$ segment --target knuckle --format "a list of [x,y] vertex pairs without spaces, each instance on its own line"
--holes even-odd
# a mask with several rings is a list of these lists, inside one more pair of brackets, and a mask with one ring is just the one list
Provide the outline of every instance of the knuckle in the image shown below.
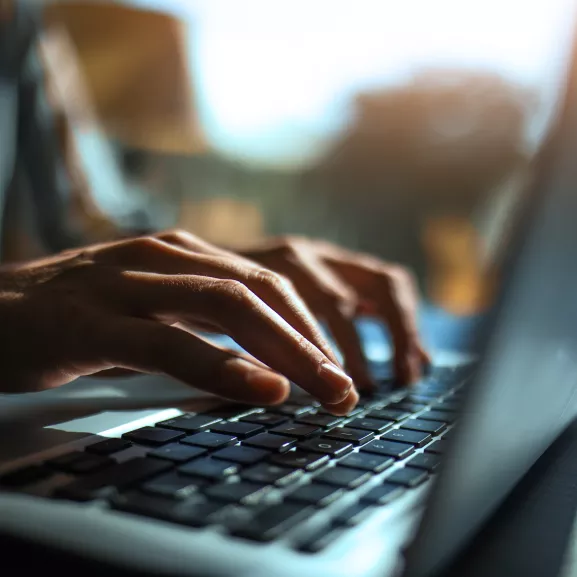
[[255,280],[269,289],[276,292],[287,292],[291,290],[292,284],[288,278],[276,272],[266,269],[258,269],[252,274]]
[[185,243],[193,241],[194,239],[193,235],[184,230],[180,229],[171,229],[158,235],[158,237],[169,242],[180,243]]
[[151,236],[146,236],[133,239],[127,242],[127,246],[132,250],[138,254],[144,254],[152,252],[157,252],[163,249],[164,246],[161,240]]
[[250,290],[240,281],[229,279],[221,280],[213,284],[213,290],[218,302],[224,306],[233,305],[248,306],[254,301],[254,297]]

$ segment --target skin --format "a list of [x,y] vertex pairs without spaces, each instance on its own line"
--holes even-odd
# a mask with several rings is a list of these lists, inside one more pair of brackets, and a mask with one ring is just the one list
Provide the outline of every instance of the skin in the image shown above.
[[[3,374],[0,391],[9,393],[34,391],[60,386],[79,377],[105,371],[125,370],[166,375],[230,400],[263,405],[281,403],[289,393],[289,378],[315,397],[334,414],[347,414],[360,398],[350,378],[343,372],[306,302],[326,318],[334,331],[333,309],[310,297],[308,285],[298,274],[281,275],[256,262],[278,257],[278,246],[263,247],[254,260],[217,248],[185,232],[170,231],[158,235],[96,245],[35,261],[0,268],[0,331]],[[391,287],[386,306],[377,300],[375,311],[388,319],[390,326],[412,327],[414,319],[407,321],[403,315],[412,314],[414,293],[398,294]],[[229,335],[249,353],[244,355],[217,347],[195,333],[201,329]],[[357,269],[351,264],[333,265],[340,253],[334,246],[334,256],[322,260],[329,270],[342,270],[338,286],[356,287]],[[412,354],[424,355],[410,330],[404,337],[396,336],[397,358],[400,345],[407,344]],[[376,273],[363,270],[358,283]],[[329,244],[318,249],[329,255]],[[283,259],[275,261],[279,270],[283,269]],[[294,286],[302,287],[303,300]]]

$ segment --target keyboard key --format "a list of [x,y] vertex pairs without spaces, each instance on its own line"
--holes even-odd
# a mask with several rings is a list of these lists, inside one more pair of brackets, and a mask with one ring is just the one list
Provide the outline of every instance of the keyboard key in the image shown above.
[[341,457],[352,451],[354,445],[342,441],[338,441],[333,439],[318,438],[316,439],[310,439],[299,443],[298,447],[303,450],[326,454],[332,457]]
[[436,441],[425,447],[425,452],[428,453],[443,454],[446,448],[446,444],[447,443],[442,440],[438,440],[440,441]]
[[247,405],[232,403],[224,404],[214,409],[202,412],[201,414],[226,420],[238,419],[253,413],[258,410],[253,407],[247,407]]
[[439,395],[436,393],[425,389],[419,394],[409,394],[406,400],[410,402],[420,404],[430,404],[436,401]]
[[270,460],[274,464],[291,468],[304,469],[311,471],[315,470],[323,466],[329,461],[329,457],[327,455],[308,453],[297,450],[281,454],[274,454]]
[[122,437],[135,443],[153,446],[160,446],[177,440],[185,436],[183,432],[153,427],[144,427],[124,434]]
[[216,459],[208,458],[200,458],[179,467],[178,471],[183,474],[205,478],[212,480],[218,480],[237,473],[239,468],[238,464],[230,462],[221,461]]
[[313,415],[305,415],[296,419],[297,423],[309,425],[314,427],[318,427],[325,428],[332,427],[338,424],[344,418],[331,415],[311,414]]
[[384,505],[388,504],[395,499],[400,496],[405,492],[401,486],[385,482],[385,483],[372,489],[367,493],[361,496],[361,501],[373,504]]
[[113,489],[123,490],[165,472],[171,468],[170,463],[156,459],[137,457],[98,472],[91,476],[79,479],[56,489],[55,495],[63,498],[80,501],[87,501],[98,497],[104,489]]
[[286,416],[295,418],[310,412],[313,410],[313,406],[304,406],[297,404],[285,403],[285,404],[275,407],[270,408],[269,410],[274,413],[279,413]]
[[311,511],[308,507],[295,503],[281,503],[270,507],[261,512],[244,527],[232,533],[236,535],[253,540],[267,542],[273,540],[282,535],[309,517]]
[[222,418],[206,415],[183,415],[178,417],[157,423],[156,426],[159,427],[183,431],[186,433],[193,433],[222,421]]
[[18,488],[27,486],[39,482],[48,478],[53,475],[53,471],[42,465],[32,465],[11,471],[0,476],[0,486],[11,488]]
[[244,441],[243,440],[243,445],[270,450],[272,451],[283,452],[287,451],[296,444],[296,440],[290,437],[286,437],[279,435],[275,435],[267,433],[263,433]]
[[386,483],[395,484],[407,487],[416,487],[425,481],[428,477],[428,473],[420,469],[409,467],[404,467],[393,472],[390,476],[386,478]]
[[257,413],[244,417],[240,419],[241,422],[252,423],[262,425],[266,427],[275,427],[287,422],[289,420],[286,416],[265,412],[267,413]]
[[426,433],[403,429],[394,429],[384,434],[381,438],[381,440],[388,440],[408,443],[413,444],[420,448],[431,440],[431,435]]
[[318,553],[330,546],[342,536],[344,532],[342,528],[335,528],[331,525],[328,525],[316,531],[315,533],[299,543],[299,548],[302,552],[311,553]]
[[429,472],[433,472],[440,464],[441,460],[439,456],[432,453],[420,453],[411,458],[407,463],[409,466],[418,468],[423,469]]
[[345,427],[341,428],[336,428],[324,433],[323,437],[349,442],[355,445],[360,445],[369,441],[374,437],[374,433],[367,431]]
[[132,443],[125,439],[115,438],[111,438],[93,444],[86,447],[85,450],[88,452],[105,456],[108,456],[131,447]]
[[335,524],[347,526],[355,526],[366,520],[371,514],[375,512],[375,508],[369,503],[361,503],[363,502],[351,505],[337,514],[334,520]]
[[453,412],[458,412],[461,406],[461,402],[450,400],[446,400],[439,403],[433,404],[431,407],[432,410],[437,410]]
[[448,423],[452,423],[456,418],[456,414],[452,412],[446,411],[436,410],[432,410],[423,413],[419,415],[419,419],[424,420],[428,420],[439,421]]
[[367,453],[360,452],[356,453],[352,453],[345,458],[339,461],[339,465],[369,471],[376,473],[382,472],[393,464],[396,461],[390,457]]
[[228,446],[237,442],[237,437],[233,436],[205,431],[206,432],[200,432],[183,438],[180,442],[184,444],[203,447],[210,450],[213,449],[222,448]]
[[200,489],[207,485],[207,481],[199,478],[193,478],[189,476],[181,475],[176,472],[169,472],[142,485],[141,489],[145,492],[167,497],[178,499],[182,499],[186,498]]
[[210,498],[231,503],[238,502],[249,505],[254,505],[262,501],[271,490],[271,486],[242,481],[234,483],[222,483],[208,488],[205,493]]
[[249,423],[233,422],[223,422],[211,427],[211,431],[234,436],[243,439],[265,431],[265,429],[262,425],[258,425]]
[[403,459],[412,453],[416,449],[413,445],[394,441],[382,440],[374,440],[361,448],[362,453],[366,452],[393,457],[397,459]]
[[413,403],[406,401],[396,403],[392,403],[390,406],[391,409],[396,409],[406,411],[410,413],[414,413],[424,409],[426,405],[417,403]]
[[386,421],[370,418],[357,418],[347,423],[347,426],[353,428],[366,430],[375,432],[379,433],[391,427],[393,423],[390,421]]
[[292,469],[268,463],[260,463],[250,468],[243,470],[240,475],[243,480],[265,484],[274,484],[278,486],[285,486],[296,481],[303,476],[303,471],[300,469]]
[[285,497],[290,501],[296,501],[319,507],[324,507],[332,503],[346,493],[339,486],[317,483],[313,483],[301,486],[295,491]]
[[200,447],[188,446],[177,443],[172,443],[151,451],[148,456],[150,457],[168,460],[177,463],[184,463],[207,453],[206,449]]
[[244,465],[250,465],[254,464],[271,454],[264,450],[240,446],[232,446],[219,450],[213,454],[213,458],[238,463]]
[[410,416],[410,413],[408,412],[396,409],[390,409],[386,408],[388,409],[374,410],[367,414],[367,417],[385,420],[398,421],[402,420]]
[[432,421],[419,419],[410,419],[401,424],[401,429],[405,429],[429,433],[436,435],[443,431],[447,427],[446,423],[430,420]]
[[299,439],[304,439],[322,431],[317,427],[309,426],[290,422],[285,424],[281,425],[270,430],[271,433],[276,434],[292,437]]
[[340,466],[336,466],[327,469],[315,477],[315,482],[325,483],[345,488],[352,489],[357,487],[368,481],[371,477],[370,473],[362,470],[352,469]]
[[77,459],[67,467],[61,469],[69,473],[79,475],[93,473],[116,464],[114,460],[108,457],[99,455],[93,455],[84,453],[80,453],[80,457]]

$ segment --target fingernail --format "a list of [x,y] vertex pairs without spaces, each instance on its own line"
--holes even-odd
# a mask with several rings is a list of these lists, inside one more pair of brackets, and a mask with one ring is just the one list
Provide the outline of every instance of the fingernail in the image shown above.
[[323,363],[319,369],[319,375],[334,388],[336,393],[338,393],[338,397],[336,397],[335,402],[341,400],[347,396],[353,385],[352,379],[342,371],[334,365],[329,363]]
[[264,370],[256,369],[248,372],[245,377],[246,382],[257,387],[286,387],[290,386],[288,379],[278,374]]

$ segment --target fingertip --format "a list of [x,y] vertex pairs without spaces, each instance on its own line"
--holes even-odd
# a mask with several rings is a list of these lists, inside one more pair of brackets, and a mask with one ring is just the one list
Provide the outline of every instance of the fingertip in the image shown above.
[[245,377],[245,382],[251,387],[258,390],[259,402],[263,404],[270,405],[279,404],[286,400],[290,392],[290,383],[287,378],[274,372],[260,369],[255,369],[247,373]]
[[349,393],[346,398],[339,402],[340,403],[332,404],[324,403],[323,406],[326,410],[337,416],[345,416],[353,410],[356,406],[360,398],[358,393],[354,387],[349,391]]

